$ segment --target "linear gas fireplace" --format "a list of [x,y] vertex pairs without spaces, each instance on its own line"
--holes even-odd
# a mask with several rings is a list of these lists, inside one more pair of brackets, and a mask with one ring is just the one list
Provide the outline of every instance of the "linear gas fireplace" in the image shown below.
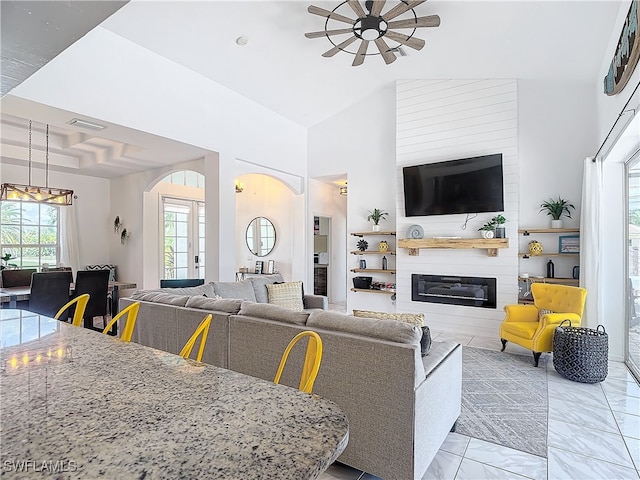
[[448,276],[412,274],[412,301],[449,304],[487,308],[496,308],[496,278]]

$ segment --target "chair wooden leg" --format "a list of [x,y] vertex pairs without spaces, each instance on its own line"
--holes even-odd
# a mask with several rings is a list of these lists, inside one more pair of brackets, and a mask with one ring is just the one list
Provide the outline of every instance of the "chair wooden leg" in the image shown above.
[[541,352],[533,352],[534,362],[534,366],[537,367],[538,367],[539,360],[541,355]]
[[502,349],[501,347],[501,352],[504,352],[505,348],[506,348],[507,340],[506,340],[502,338],[501,337]]

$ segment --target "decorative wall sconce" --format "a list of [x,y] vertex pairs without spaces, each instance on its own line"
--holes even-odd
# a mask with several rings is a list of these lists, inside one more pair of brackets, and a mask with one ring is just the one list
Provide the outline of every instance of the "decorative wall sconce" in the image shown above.
[[238,193],[242,193],[244,189],[243,183],[238,180],[236,180],[235,183],[235,192]]
[[346,196],[347,194],[347,187],[345,186],[339,188],[339,194],[342,195]]
[[130,236],[130,234],[127,229],[123,224],[119,216],[116,216],[113,223],[114,227],[114,231],[115,233],[120,235],[120,240],[123,245],[124,245],[126,241]]

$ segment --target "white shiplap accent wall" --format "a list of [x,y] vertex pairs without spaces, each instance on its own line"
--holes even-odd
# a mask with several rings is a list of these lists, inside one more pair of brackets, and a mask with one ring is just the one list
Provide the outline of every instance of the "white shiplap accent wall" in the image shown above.
[[[425,232],[425,237],[442,236],[480,237],[477,229],[492,217],[495,213],[481,213],[469,221],[464,229],[466,215],[453,215],[418,217],[405,217],[402,172],[402,166],[421,164],[496,153],[503,153],[503,164],[506,228],[510,247],[499,251],[498,257],[488,257],[485,250],[445,249],[422,249],[419,256],[409,256],[406,250],[399,249],[396,262],[397,274],[397,312],[424,312],[427,324],[431,329],[497,337],[500,324],[504,317],[503,305],[517,303],[518,247],[518,113],[516,80],[502,79],[498,80],[414,80],[397,82],[396,138],[397,160],[397,226],[398,238],[404,238],[409,225],[420,224]],[[497,309],[490,309],[418,302],[411,301],[411,277],[412,273],[493,277],[497,279]]]

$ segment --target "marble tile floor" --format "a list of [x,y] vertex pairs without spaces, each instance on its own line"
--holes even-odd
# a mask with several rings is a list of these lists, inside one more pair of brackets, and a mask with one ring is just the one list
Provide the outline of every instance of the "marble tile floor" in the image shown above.
[[[640,479],[640,387],[622,363],[610,361],[607,379],[602,383],[584,384],[564,379],[554,370],[552,361],[547,361],[549,407],[547,439],[547,459],[455,433],[450,433],[422,480],[453,480],[516,479],[553,480],[572,479],[579,480]],[[432,331],[432,339],[448,339],[464,345],[495,350],[502,348],[499,339]],[[336,463],[321,476],[321,480],[377,480],[373,475]],[[518,353],[532,356],[530,351],[509,343],[505,355]]]

